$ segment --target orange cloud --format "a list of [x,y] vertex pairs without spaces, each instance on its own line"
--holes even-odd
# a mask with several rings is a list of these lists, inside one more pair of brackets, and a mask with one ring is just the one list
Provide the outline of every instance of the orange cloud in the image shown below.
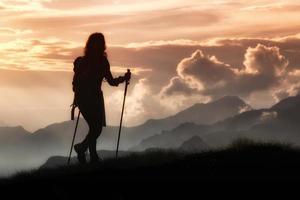
[[244,63],[245,67],[239,70],[231,67],[231,66],[220,61],[216,57],[204,55],[202,51],[198,50],[189,57],[182,60],[177,67],[177,72],[179,76],[171,79],[169,84],[162,88],[161,94],[164,96],[169,96],[178,94],[194,96],[196,95],[207,96],[214,98],[220,98],[220,96],[233,95],[249,98],[254,93],[268,90],[270,91],[274,90],[277,91],[277,88],[281,88],[286,82],[291,86],[290,77],[286,72],[288,61],[280,52],[278,47],[268,47],[257,43],[257,46],[253,48],[250,47],[246,50]]

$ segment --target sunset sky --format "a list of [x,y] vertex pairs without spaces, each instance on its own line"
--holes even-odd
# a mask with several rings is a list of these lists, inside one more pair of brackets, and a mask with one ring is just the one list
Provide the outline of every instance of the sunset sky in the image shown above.
[[[32,131],[52,123],[69,120],[73,94],[71,87],[73,60],[81,55],[84,44],[90,33],[103,32],[106,36],[109,60],[115,77],[125,72],[128,67],[134,72],[126,107],[125,124],[129,126],[139,124],[150,118],[161,118],[177,112],[196,103],[207,102],[228,95],[238,95],[254,108],[269,107],[277,101],[288,96],[297,94],[300,90],[300,0],[253,0],[249,1],[235,0],[105,0],[0,0],[0,126],[9,125],[22,125],[28,130]],[[118,124],[124,87],[113,88],[104,84],[105,101],[109,124]]]

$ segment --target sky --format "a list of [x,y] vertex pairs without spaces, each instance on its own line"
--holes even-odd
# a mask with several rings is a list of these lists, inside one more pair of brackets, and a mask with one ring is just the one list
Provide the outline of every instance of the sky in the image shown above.
[[[300,90],[300,2],[295,0],[274,1],[268,0],[237,1],[229,0],[105,0],[0,0],[0,126],[11,126],[22,125],[28,130],[33,131],[52,123],[69,120],[73,93],[71,87],[73,60],[82,54],[83,47],[89,35],[94,32],[102,32],[106,37],[108,56],[114,76],[122,75],[129,67],[133,73],[125,109],[124,123],[128,126],[137,125],[151,118],[162,118],[173,114],[196,103],[205,103],[226,95],[237,95],[254,108],[267,108],[281,99],[298,94]],[[124,86],[110,87],[105,83],[103,87],[108,124],[117,125],[120,117],[122,98]]]

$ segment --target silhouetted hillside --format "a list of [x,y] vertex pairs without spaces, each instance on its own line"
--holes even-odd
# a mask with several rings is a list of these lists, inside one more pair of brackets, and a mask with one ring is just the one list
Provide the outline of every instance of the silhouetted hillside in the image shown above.
[[[51,157],[47,159],[47,161],[39,168],[51,168],[63,166],[67,165],[68,159],[68,157],[64,156],[51,156]],[[116,151],[102,150],[101,150],[97,152],[100,158],[104,160],[108,159],[112,159],[115,158],[116,154]],[[118,153],[118,157],[123,157],[132,154],[132,152],[124,151],[119,151]],[[78,160],[76,156],[72,157],[71,156],[70,164],[78,164]],[[86,158],[89,160],[89,156],[87,152]]]
[[294,149],[290,146],[272,143],[257,143],[247,140],[239,140],[234,143],[227,149],[194,154],[186,154],[173,151],[162,151],[133,154],[123,157],[118,160],[112,159],[108,159],[97,165],[88,165],[84,166],[76,165],[69,166],[52,169],[40,169],[21,173],[8,179],[3,179],[0,181],[2,192],[7,192],[11,189],[19,192],[10,193],[10,196],[18,196],[31,195],[31,198],[35,197],[36,193],[27,193],[33,189],[51,199],[64,198],[88,198],[97,195],[101,197],[110,197],[110,199],[119,199],[144,198],[142,197],[148,198],[167,197],[181,195],[189,196],[199,194],[199,186],[204,190],[206,184],[207,188],[212,187],[216,191],[229,185],[243,181],[246,183],[253,182],[251,189],[267,180],[277,184],[277,181],[300,180],[300,153],[299,149]]

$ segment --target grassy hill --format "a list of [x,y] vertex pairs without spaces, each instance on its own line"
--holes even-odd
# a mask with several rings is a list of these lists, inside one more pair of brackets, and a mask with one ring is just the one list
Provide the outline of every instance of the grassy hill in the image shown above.
[[[167,196],[190,195],[197,192],[199,188],[212,186],[216,188],[221,187],[223,188],[229,186],[224,183],[238,183],[242,181],[255,181],[255,185],[264,181],[300,181],[300,150],[284,144],[270,143],[257,143],[247,140],[237,140],[230,147],[223,149],[201,153],[187,154],[182,152],[168,151],[150,151],[142,153],[133,153],[123,157],[118,160],[112,159],[107,159],[96,165],[74,165],[61,167],[54,169],[45,169],[41,168],[27,172],[22,172],[12,177],[0,180],[1,188],[4,192],[12,189],[18,193],[10,193],[10,196],[19,195],[41,193],[52,199],[71,199],[74,197],[81,197],[86,199],[95,195],[103,196],[113,199],[128,199],[140,197],[136,195],[141,193],[147,197]],[[32,193],[27,193],[30,191],[35,191]]]

